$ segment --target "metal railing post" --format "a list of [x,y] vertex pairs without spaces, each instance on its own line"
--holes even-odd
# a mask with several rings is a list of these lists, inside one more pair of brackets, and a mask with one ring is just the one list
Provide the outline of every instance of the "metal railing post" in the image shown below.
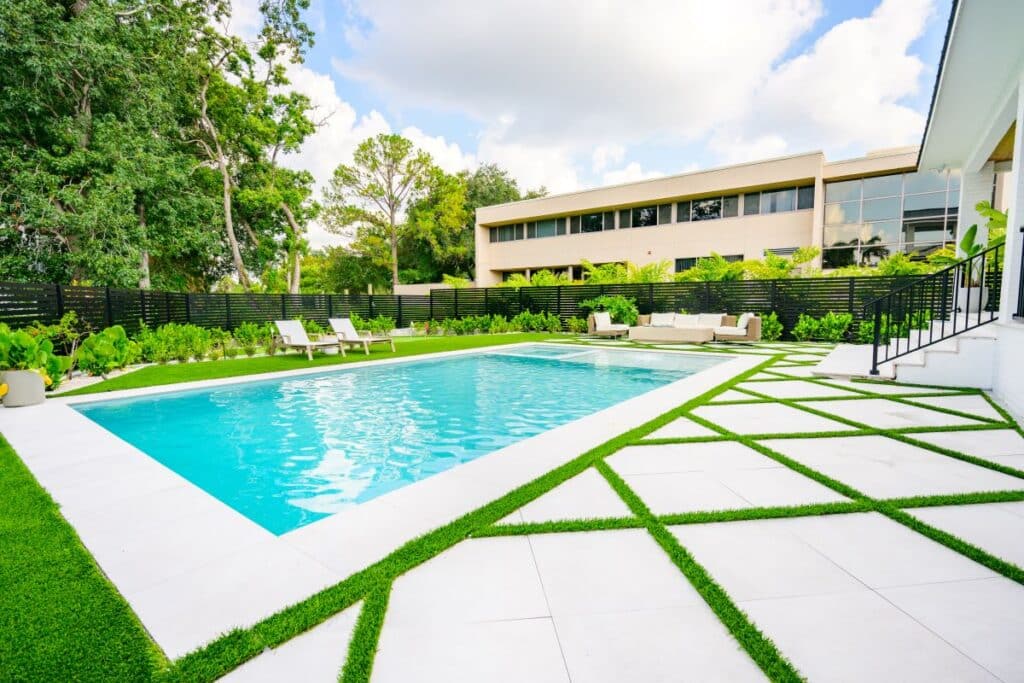
[[873,342],[871,375],[875,376],[879,375],[878,364],[878,352],[881,339],[882,311],[881,313],[881,299],[877,299],[874,303],[874,319]]

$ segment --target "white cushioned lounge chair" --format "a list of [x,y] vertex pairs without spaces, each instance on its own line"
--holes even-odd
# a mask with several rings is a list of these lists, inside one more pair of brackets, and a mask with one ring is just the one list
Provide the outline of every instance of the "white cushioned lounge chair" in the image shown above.
[[344,356],[344,350],[337,338],[330,336],[312,341],[307,334],[301,322],[296,320],[280,320],[274,322],[278,332],[279,338],[276,343],[281,346],[305,350],[308,359],[312,360],[313,350],[328,347],[337,347]]
[[610,313],[606,311],[596,311],[588,317],[588,330],[591,335],[606,337],[620,337],[629,333],[629,325],[612,323]]
[[389,344],[392,352],[396,351],[393,339],[390,335],[374,335],[370,333],[360,334],[354,327],[349,318],[332,318],[328,321],[337,336],[339,345],[362,346],[368,356],[370,344],[381,343]]

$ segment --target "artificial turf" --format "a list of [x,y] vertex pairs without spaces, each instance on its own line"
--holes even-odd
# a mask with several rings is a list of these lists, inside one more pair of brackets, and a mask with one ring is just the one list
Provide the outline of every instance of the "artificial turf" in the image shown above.
[[346,356],[317,353],[310,362],[303,353],[291,353],[268,356],[149,366],[90,385],[66,392],[61,396],[73,396],[205,380],[229,378],[255,374],[334,366],[355,362],[380,360],[443,352],[545,340],[556,336],[549,333],[510,333],[512,334],[421,337],[395,337],[396,352],[380,347],[372,349],[369,355],[359,352],[349,351]]
[[[694,415],[692,411],[781,360],[782,351],[752,369],[634,429],[620,435],[490,503],[404,545],[376,563],[340,582],[245,629],[236,629],[167,666],[110,584],[103,579],[69,527],[59,520],[68,537],[62,543],[81,554],[105,594],[125,618],[125,628],[135,629],[135,639],[121,639],[118,644],[131,651],[121,664],[138,660],[144,667],[118,676],[98,677],[140,681],[152,674],[160,680],[212,681],[270,647],[276,647],[362,600],[362,608],[340,677],[345,682],[369,681],[393,580],[467,538],[537,533],[578,532],[628,528],[646,529],[767,676],[773,680],[799,680],[799,673],[667,528],[672,525],[868,512],[878,512],[1020,583],[1024,583],[1024,570],[954,536],[926,524],[908,512],[907,508],[1024,500],[1024,490],[877,500],[758,443],[761,439],[872,435],[887,436],[944,455],[1024,478],[1024,472],[912,439],[910,435],[925,431],[1021,429],[1000,407],[994,406],[1006,423],[971,415],[979,424],[965,426],[880,429],[825,413],[805,404],[809,399],[776,399],[745,388],[752,402],[778,403],[854,426],[857,431],[770,435],[738,435]],[[848,502],[692,513],[655,516],[604,460],[623,447],[667,443],[694,443],[707,441],[736,441],[848,497]],[[633,513],[629,517],[518,524],[499,524],[507,515],[592,466],[597,468]],[[303,356],[290,356],[151,367],[78,391],[84,393],[274,371],[310,366]],[[398,354],[374,353],[371,359],[547,339],[547,334],[491,336],[401,340]],[[683,416],[714,431],[715,436],[650,440],[649,434]],[[870,394],[871,384],[865,383],[850,396],[834,400],[877,398],[912,405],[917,397]],[[318,356],[312,365],[330,365],[366,358],[352,353],[347,360],[334,356]],[[37,660],[21,651],[13,651],[20,671]],[[98,656],[85,656],[90,672],[105,672]],[[53,509],[53,504],[21,466],[28,483]],[[818,379],[781,376],[777,380],[828,384]],[[0,514],[0,541],[7,535],[6,518]],[[93,637],[116,625],[116,620],[107,620]],[[951,415],[968,415],[954,410],[921,405]],[[981,393],[936,387],[938,393]],[[54,653],[69,645],[60,640],[51,646]],[[0,644],[0,672],[5,672],[4,651]],[[7,458],[20,465],[12,451],[6,447]],[[0,598],[6,619],[8,610],[4,595]],[[27,678],[50,678],[47,671]]]
[[0,681],[146,681],[164,664],[163,658],[121,595],[103,575],[53,501],[2,437],[0,437]]

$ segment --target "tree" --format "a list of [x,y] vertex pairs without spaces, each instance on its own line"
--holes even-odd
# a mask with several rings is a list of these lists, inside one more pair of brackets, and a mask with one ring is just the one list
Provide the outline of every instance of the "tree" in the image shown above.
[[675,275],[675,281],[726,281],[743,279],[744,267],[743,262],[734,262],[728,261],[719,254],[712,252],[711,256],[698,259],[695,266]]
[[340,293],[346,291],[359,292],[366,291],[371,286],[376,290],[383,288],[389,282],[390,272],[389,267],[376,264],[364,256],[346,247],[338,246],[311,253],[303,258],[303,263],[301,291],[305,293]]
[[474,257],[473,231],[466,229],[468,211],[466,173],[451,175],[434,166],[431,170],[422,194],[410,205],[408,213],[408,225],[400,247],[399,260],[402,271],[411,270],[409,282],[436,282],[444,275],[466,276],[471,274]]
[[434,167],[428,154],[415,148],[412,142],[397,134],[380,134],[361,143],[355,152],[352,165],[339,165],[335,170],[325,197],[325,215],[328,229],[339,234],[352,234],[353,228],[369,228],[368,237],[386,240],[388,245],[392,288],[399,284],[399,269],[398,252],[400,239],[406,232],[407,224],[403,222],[410,205],[428,185]]

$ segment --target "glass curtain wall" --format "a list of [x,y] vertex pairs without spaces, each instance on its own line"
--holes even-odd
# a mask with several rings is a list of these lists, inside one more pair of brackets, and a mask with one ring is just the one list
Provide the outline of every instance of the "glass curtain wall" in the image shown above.
[[959,171],[943,172],[928,171],[889,175],[826,183],[825,199],[823,267],[836,268],[851,265],[876,265],[881,259],[898,252],[923,257],[951,242],[956,232],[960,178]]

